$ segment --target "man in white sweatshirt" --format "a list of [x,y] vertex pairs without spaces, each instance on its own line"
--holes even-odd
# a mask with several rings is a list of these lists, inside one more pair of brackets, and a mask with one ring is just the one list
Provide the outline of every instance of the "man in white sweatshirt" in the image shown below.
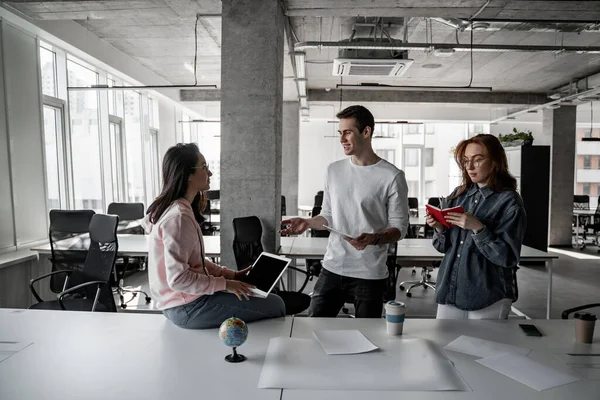
[[357,318],[381,318],[387,275],[386,261],[388,245],[405,237],[409,222],[408,190],[404,172],[376,155],[372,147],[374,119],[370,111],[361,105],[353,105],[336,114],[340,120],[338,132],[345,155],[351,157],[330,164],[327,169],[323,202],[321,214],[310,219],[294,218],[282,221],[286,228],[282,230],[283,234],[301,234],[308,229],[323,230],[325,225],[354,237],[354,239],[334,233],[330,235],[321,273],[315,286],[309,310],[309,317],[336,317],[347,299],[353,298]]

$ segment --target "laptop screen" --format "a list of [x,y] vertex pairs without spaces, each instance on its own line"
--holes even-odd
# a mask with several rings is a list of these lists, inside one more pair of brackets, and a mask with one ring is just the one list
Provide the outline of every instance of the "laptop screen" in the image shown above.
[[257,288],[268,293],[277,282],[290,262],[292,260],[286,258],[278,257],[263,252],[255,262],[253,267],[245,278],[244,281],[253,285]]

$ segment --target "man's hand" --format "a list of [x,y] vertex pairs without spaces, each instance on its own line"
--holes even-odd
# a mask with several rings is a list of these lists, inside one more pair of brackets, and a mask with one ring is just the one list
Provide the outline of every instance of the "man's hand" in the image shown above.
[[447,214],[445,218],[447,222],[451,223],[463,229],[470,230],[477,232],[485,227],[478,219],[471,214],[467,212],[463,213],[456,213],[452,212]]
[[303,218],[292,218],[285,220],[281,221],[281,225],[287,226],[285,227],[287,228],[280,230],[281,234],[299,235],[305,232],[310,226],[308,220]]
[[242,296],[247,300],[250,298],[248,297],[254,294],[249,290],[256,287],[247,283],[235,280],[226,280],[226,291],[235,294],[238,299],[242,301]]
[[373,244],[376,238],[376,234],[366,233],[362,233],[355,239],[353,239],[346,237],[343,238],[350,243],[353,247],[360,251],[364,250],[367,246]]
[[240,281],[238,280],[240,280],[249,272],[252,267],[251,265],[241,270],[236,271],[235,273],[234,280]]
[[445,229],[445,226],[433,218],[430,214],[426,214],[426,221],[427,225],[435,229],[438,233],[442,233]]

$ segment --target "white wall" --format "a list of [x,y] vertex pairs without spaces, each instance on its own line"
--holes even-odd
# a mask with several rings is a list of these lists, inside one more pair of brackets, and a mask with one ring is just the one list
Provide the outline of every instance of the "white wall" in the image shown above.
[[[2,214],[0,219],[6,221],[14,219],[15,223],[13,229],[1,228],[0,233],[0,247],[21,246],[46,239],[48,231],[46,201],[41,106],[41,92],[39,83],[38,50],[36,38],[27,34],[2,20],[2,52],[4,79],[2,96],[4,101],[9,154],[4,159],[10,159],[10,174],[7,182],[6,163],[0,164],[0,168],[4,170],[0,175],[3,198],[7,194],[13,198],[14,210],[4,204],[0,210]],[[6,147],[1,151],[6,154]]]

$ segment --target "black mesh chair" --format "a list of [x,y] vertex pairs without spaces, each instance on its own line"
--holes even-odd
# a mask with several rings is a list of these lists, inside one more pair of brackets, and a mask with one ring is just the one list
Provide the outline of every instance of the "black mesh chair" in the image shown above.
[[203,216],[204,220],[200,225],[201,230],[203,236],[213,236],[218,230],[217,226],[212,223],[212,217],[211,200],[207,200],[206,207],[203,212]]
[[[49,238],[51,253],[50,261],[52,265],[52,272],[67,270],[80,272],[83,270],[89,245],[89,228],[91,220],[95,213],[93,210],[51,210],[49,214],[50,221]],[[50,288],[52,292],[59,293],[66,289],[67,281],[64,274],[51,275],[50,282]]]
[[[116,307],[112,293],[110,282],[118,250],[117,231],[119,217],[110,215],[94,214],[89,225],[89,250],[82,249],[78,251],[86,254],[83,271],[65,270],[55,271],[31,280],[28,287],[38,302],[28,308],[35,309],[82,311],[93,311],[116,312]],[[43,301],[35,290],[33,284],[41,279],[57,276],[65,277],[65,289],[57,295],[57,300],[51,301]],[[86,296],[82,298],[67,298],[71,293],[82,293]]]
[[[577,224],[581,228],[583,233],[580,245],[584,248],[585,246],[586,235],[588,227],[591,225],[592,219],[590,215],[573,215],[573,233],[575,233],[574,230],[577,229]],[[590,199],[589,195],[574,195],[573,204],[573,210],[590,210]]]
[[[321,259],[305,259],[306,267],[309,274],[309,280],[312,280],[314,276],[318,277],[322,269]],[[329,237],[330,232],[326,230],[318,230],[310,229],[310,237]],[[314,217],[319,215],[322,207],[318,206],[313,207],[311,215]]]
[[[233,250],[238,270],[245,268],[253,263],[263,251],[261,240],[262,238],[262,226],[259,218],[255,216],[235,218],[233,220],[234,233]],[[307,272],[294,267],[289,266],[287,270],[292,270],[307,274],[307,277],[299,292],[281,290],[279,289],[273,292],[281,297],[285,304],[287,315],[295,315],[307,309],[310,304],[310,296],[300,292],[305,288],[308,277]]]
[[[135,299],[140,292],[144,295],[146,303],[149,304],[151,299],[146,292],[126,287],[124,280],[129,269],[144,270],[146,263],[146,257],[120,257],[117,261],[114,270],[114,282],[120,301],[120,307],[125,309],[128,303]],[[128,234],[145,234],[143,227],[136,222],[144,218],[144,205],[141,203],[112,203],[108,205],[107,214],[119,216],[119,233]],[[125,293],[131,293],[132,297],[126,302],[124,298]]]
[[219,214],[220,212],[220,190],[210,190],[206,192],[207,199],[211,201],[212,202],[211,213],[214,214]]
[[287,215],[286,200],[285,196],[282,195],[281,198],[281,216]]
[[324,191],[318,191],[314,198],[314,207],[322,207],[323,198],[324,194]]

